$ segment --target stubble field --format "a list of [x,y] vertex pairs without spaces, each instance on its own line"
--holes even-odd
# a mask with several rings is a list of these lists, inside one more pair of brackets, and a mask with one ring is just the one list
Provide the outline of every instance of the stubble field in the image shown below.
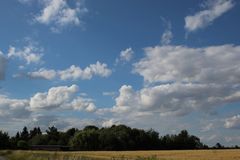
[[163,160],[240,160],[240,150],[234,149],[236,150],[192,150],[170,151],[121,151],[117,152],[113,151],[99,151],[65,152],[60,152],[38,151],[1,151],[0,154],[2,158],[4,157],[8,160],[91,160],[100,159],[105,160],[103,159],[122,160],[128,159],[130,160],[134,159],[139,160],[158,160],[156,159]]

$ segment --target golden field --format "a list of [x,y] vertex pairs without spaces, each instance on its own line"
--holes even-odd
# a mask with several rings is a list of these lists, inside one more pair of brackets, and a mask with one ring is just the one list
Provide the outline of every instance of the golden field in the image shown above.
[[113,159],[117,160],[130,159],[145,160],[143,159],[150,160],[157,160],[155,159],[164,160],[240,160],[240,150],[234,149],[229,150],[183,150],[173,151],[175,150],[169,151],[114,151],[91,151],[69,152],[60,152],[38,151],[4,151],[0,152],[4,156],[9,160],[74,160],[97,159]]

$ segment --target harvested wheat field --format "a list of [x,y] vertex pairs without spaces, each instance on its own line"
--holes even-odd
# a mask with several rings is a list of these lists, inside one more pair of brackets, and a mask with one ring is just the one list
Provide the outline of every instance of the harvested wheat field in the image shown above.
[[235,150],[193,150],[171,151],[118,151],[120,152],[114,151],[100,151],[66,152],[59,152],[37,151],[9,151],[1,152],[3,156],[10,160],[70,160],[93,159],[122,159],[120,160],[126,159],[130,159],[145,160],[143,159],[152,160],[158,159],[161,160],[240,160],[240,150]]

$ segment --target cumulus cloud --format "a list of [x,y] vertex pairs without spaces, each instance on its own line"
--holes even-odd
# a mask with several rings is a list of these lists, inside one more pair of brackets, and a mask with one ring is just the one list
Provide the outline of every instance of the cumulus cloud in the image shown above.
[[116,59],[116,63],[123,62],[129,62],[133,57],[134,52],[132,48],[130,48],[132,47],[128,48],[124,50],[121,51],[120,54],[119,58]]
[[40,1],[40,4],[44,7],[38,15],[36,15],[35,20],[39,23],[47,25],[52,25],[51,30],[54,31],[58,32],[62,28],[70,25],[74,25],[77,26],[82,24],[82,15],[88,11],[86,7],[84,6],[83,1],[78,0],[74,1],[74,5],[75,6],[71,7],[67,0],[43,0],[45,1]]
[[213,46],[202,48],[192,48],[184,46],[166,46],[149,47],[145,49],[146,55],[138,62],[134,64],[134,72],[140,74],[148,85],[146,85],[141,89],[135,91],[131,85],[123,85],[119,90],[119,94],[115,99],[115,105],[110,109],[100,110],[104,112],[110,112],[118,114],[134,114],[134,116],[142,116],[154,114],[157,114],[161,116],[167,116],[172,115],[183,116],[195,111],[201,111],[207,113],[212,113],[216,107],[227,104],[240,101],[239,83],[240,75],[239,64],[240,56],[240,47],[231,45]]
[[93,76],[108,77],[112,72],[105,63],[101,63],[97,61],[96,64],[91,64],[87,67],[83,69],[80,68],[80,67],[73,65],[68,68],[64,70],[60,70],[56,71],[52,69],[48,69],[42,68],[37,71],[27,73],[26,76],[32,78],[38,78],[42,79],[51,80],[57,78],[58,78],[62,80],[74,80],[83,79],[81,80],[91,79]]
[[29,103],[27,99],[12,99],[4,95],[0,95],[0,117],[3,118],[12,118],[16,119],[27,118],[30,114],[31,111],[30,111],[28,107],[29,107]]
[[238,115],[225,119],[225,125],[224,123],[225,128],[236,129],[240,129],[240,115]]
[[130,110],[132,106],[137,105],[135,106],[139,106],[138,103],[139,103],[138,99],[139,101],[139,96],[135,92],[132,87],[133,86],[127,85],[123,85],[119,90],[119,95],[120,96],[116,97],[115,102],[116,100],[116,106],[113,107],[113,111],[116,112],[126,112]]
[[96,111],[96,107],[94,102],[95,101],[91,99],[86,97],[77,96],[77,91],[78,93],[79,87],[76,85],[72,85],[70,86],[62,86],[54,87],[50,88],[47,92],[39,92],[33,95],[29,100],[29,104],[30,110],[35,111],[47,110],[52,109],[74,110],[81,111],[92,112]]
[[56,111],[70,111],[74,110],[76,111],[95,112],[97,109],[95,105],[93,100],[86,97],[80,97],[77,95],[78,89],[78,85],[73,85],[69,86],[62,86],[54,87],[50,88],[47,92],[39,92],[33,95],[32,97],[24,99],[18,99],[10,98],[5,95],[0,95],[0,120],[12,122],[17,120],[26,121],[30,118],[32,118],[33,122],[43,123],[44,124],[49,124],[45,121],[50,121],[52,125],[61,124],[59,120],[52,120],[53,117],[49,120],[40,117],[43,116],[37,116],[47,113],[53,113]]
[[201,28],[203,28],[207,26],[213,22],[216,19],[231,9],[234,5],[233,0],[214,0],[212,1],[207,1],[204,5],[204,10],[198,12],[193,15],[187,16],[185,18],[185,29],[190,32],[195,31]]
[[59,107],[69,102],[74,94],[78,91],[78,87],[77,85],[73,85],[69,87],[67,86],[54,87],[50,88],[48,92],[41,93],[37,93],[32,97],[30,99],[30,107],[32,110],[45,109],[50,109]]
[[82,98],[83,97],[79,97],[75,99],[74,99],[71,104],[71,105],[73,108],[73,109],[77,110],[81,110],[79,111],[84,110],[90,112],[94,112],[96,109],[96,107],[92,99]]
[[231,103],[226,97],[237,91],[234,89],[230,89],[232,87],[213,84],[195,84],[189,83],[185,84],[179,83],[173,83],[171,84],[164,84],[147,87],[145,87],[137,91],[133,90],[132,86],[123,85],[119,91],[119,96],[115,98],[116,104],[111,110],[112,112],[117,113],[127,113],[134,112],[138,114],[144,115],[152,113],[157,113],[161,116],[165,116],[172,115],[182,116],[195,111],[202,111],[208,113],[212,111],[216,107],[227,103]]
[[7,54],[8,58],[20,58],[18,59],[26,61],[27,64],[31,64],[33,63],[37,64],[40,63],[43,55],[43,49],[41,48],[39,48],[31,44],[30,44],[26,46],[21,49],[15,48],[17,47],[10,46]]
[[7,60],[1,51],[0,52],[0,80],[4,79],[5,75],[6,66],[7,62]]
[[108,70],[107,64],[103,63],[101,63],[97,61],[96,64],[91,64],[87,67],[84,69],[80,69],[82,68],[73,65],[69,68],[65,70],[59,71],[58,73],[60,77],[61,81],[62,80],[74,79],[72,80],[80,79],[91,79],[93,75],[96,75],[102,77],[108,77],[112,72],[109,68]]
[[149,47],[145,49],[146,56],[138,62],[134,64],[134,71],[144,77],[144,80],[149,83],[160,82],[164,83],[168,82],[201,83],[216,83],[235,84],[240,82],[240,72],[239,68],[240,66],[239,62],[240,58],[240,46],[228,45],[222,45],[220,46],[213,46],[202,48],[192,48],[184,46],[163,46]]
[[51,69],[52,70],[48,70],[44,68],[39,69],[38,71],[30,72],[27,73],[27,76],[31,78],[38,79],[44,79],[51,80],[55,78],[57,74],[56,71]]

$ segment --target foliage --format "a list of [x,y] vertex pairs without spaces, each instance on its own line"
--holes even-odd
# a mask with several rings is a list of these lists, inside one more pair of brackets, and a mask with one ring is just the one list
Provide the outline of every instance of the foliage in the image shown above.
[[21,140],[17,142],[17,146],[19,149],[23,149],[24,150],[29,148],[29,146],[27,142],[23,140]]
[[[70,146],[74,150],[114,150],[118,151],[125,150],[147,150],[170,149],[200,149],[207,148],[207,146],[202,144],[199,138],[193,135],[190,135],[186,130],[182,130],[179,134],[171,135],[159,136],[159,133],[151,129],[146,131],[141,129],[133,128],[123,125],[114,125],[110,127],[104,128],[100,128],[90,125],[92,126],[87,126],[81,130],[74,128],[70,129],[65,132],[58,131],[58,129],[53,126],[48,128],[43,135],[40,128],[36,127],[29,131],[25,126],[21,132],[17,132],[15,136],[9,138],[8,134],[0,131],[0,149],[26,149],[33,145],[55,145]],[[224,146],[219,145],[214,148],[219,148]]]
[[0,149],[6,149],[10,147],[10,140],[8,134],[5,132],[0,131]]

